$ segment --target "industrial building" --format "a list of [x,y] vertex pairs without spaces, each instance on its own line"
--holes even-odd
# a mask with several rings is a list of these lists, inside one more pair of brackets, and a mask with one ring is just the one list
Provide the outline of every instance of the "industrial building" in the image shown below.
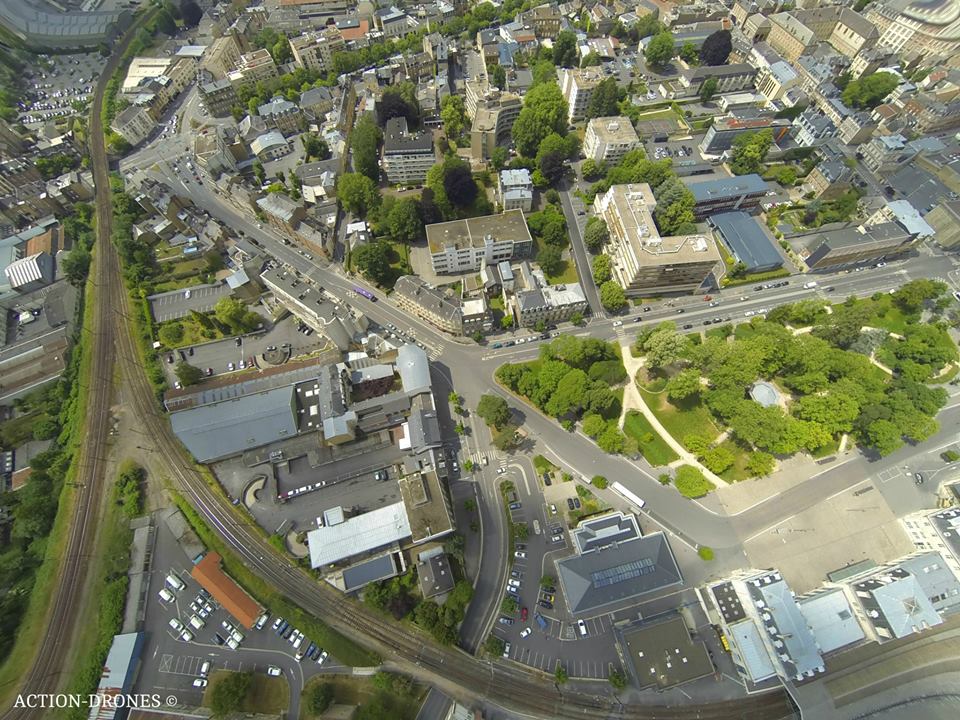
[[191,569],[191,575],[203,588],[207,590],[220,605],[244,627],[249,630],[253,628],[262,611],[261,606],[248,595],[234,580],[224,573],[221,567],[221,557],[218,553],[210,551]]

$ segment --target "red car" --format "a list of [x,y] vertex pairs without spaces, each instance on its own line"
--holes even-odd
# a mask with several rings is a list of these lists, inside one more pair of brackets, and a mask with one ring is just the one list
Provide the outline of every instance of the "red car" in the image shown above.
[[528,617],[528,611],[527,607],[522,607],[521,612],[521,619],[522,621],[526,621]]

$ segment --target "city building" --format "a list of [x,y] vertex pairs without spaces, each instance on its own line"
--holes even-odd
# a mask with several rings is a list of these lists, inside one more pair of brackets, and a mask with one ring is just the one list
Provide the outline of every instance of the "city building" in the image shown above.
[[952,249],[960,246],[960,201],[954,200],[939,203],[925,216],[925,220],[935,229],[935,241],[938,246],[947,249]]
[[537,38],[545,38],[554,39],[559,33],[561,29],[562,17],[556,5],[547,3],[533,8],[526,12],[523,16],[523,21],[530,24],[534,30]]
[[485,79],[479,83],[486,89],[482,95],[473,97],[471,89],[475,87],[474,81],[467,81],[467,104],[471,105],[471,97],[473,101],[472,121],[470,135],[471,141],[471,158],[477,162],[487,162],[497,147],[508,144],[512,138],[512,128],[522,109],[522,99],[518,94],[490,89]]
[[654,222],[652,213],[656,203],[651,188],[645,183],[612,186],[607,192],[596,197],[594,207],[596,214],[606,222],[611,236],[607,249],[613,261],[613,276],[629,296],[649,296],[660,293],[695,292],[722,259],[714,242],[707,237],[700,235],[673,237],[661,237]]
[[855,172],[842,159],[826,159],[820,161],[807,176],[804,180],[803,189],[804,194],[813,193],[814,198],[818,198],[825,202],[835,199],[853,187]]
[[259,106],[257,114],[262,118],[267,128],[275,129],[287,136],[295,134],[304,128],[304,119],[301,110],[297,104],[281,96],[274,96],[269,102]]
[[270,53],[264,49],[258,49],[241,56],[234,70],[228,74],[229,80],[236,86],[247,86],[278,77],[278,69]]
[[39,252],[19,259],[12,262],[4,268],[4,273],[7,283],[12,289],[22,293],[38,289],[52,283],[54,279],[54,259],[46,252]]
[[855,601],[854,608],[873,639],[881,643],[922,632],[943,622],[943,615],[960,610],[960,582],[939,552],[929,550],[878,568],[874,567],[845,580],[846,590]]
[[818,41],[815,33],[792,14],[785,12],[780,12],[769,16],[771,26],[766,41],[771,47],[782,55],[787,61],[792,63],[815,47]]
[[731,578],[708,587],[707,597],[729,642],[734,664],[743,679],[755,684],[778,675],[790,683],[814,677],[825,672],[822,654],[816,638],[790,587],[777,570],[752,571],[746,570],[739,572]]
[[224,117],[231,114],[232,108],[240,105],[234,86],[228,79],[224,78],[199,85],[198,90],[201,101],[205,109],[214,117]]
[[504,211],[518,209],[527,212],[531,211],[533,198],[533,185],[529,170],[523,168],[502,170],[498,176],[497,198]]
[[683,616],[674,615],[668,618],[646,619],[641,623],[623,631],[623,648],[630,661],[629,666],[633,672],[635,684],[640,688],[655,687],[660,691],[682,685],[713,674],[714,666],[703,638],[693,638]]
[[422,554],[417,566],[418,582],[423,598],[432,598],[449,592],[454,588],[455,582],[448,558],[441,550],[425,558]]
[[700,66],[681,71],[678,83],[661,83],[661,94],[668,98],[698,96],[705,82],[712,80],[716,82],[715,95],[737,91],[752,87],[758,70],[747,63],[734,63],[734,64],[714,66]]
[[399,307],[414,316],[424,319],[442,330],[460,336],[465,335],[462,309],[459,300],[450,296],[441,289],[432,287],[417,276],[406,275],[398,278],[394,287],[393,296]]
[[640,140],[629,118],[621,116],[613,116],[592,119],[588,122],[584,138],[583,151],[586,158],[591,158],[597,163],[606,162],[612,165],[616,163],[628,152],[641,146]]
[[239,43],[232,33],[217,38],[208,46],[203,58],[203,67],[212,75],[215,80],[223,80],[235,69],[240,62],[242,51]]
[[332,58],[335,53],[344,51],[346,46],[340,31],[335,27],[328,27],[321,31],[306,33],[290,40],[290,44],[295,63],[300,67],[320,73],[325,73],[331,69]]
[[779,61],[761,68],[756,79],[756,89],[766,97],[768,101],[780,101],[786,93],[798,85],[798,75],[788,63],[783,61]]
[[39,3],[34,0],[5,0],[0,6],[0,26],[31,47],[56,50],[67,50],[88,49],[104,43],[109,44],[132,23],[132,11],[124,9],[95,10],[86,5],[82,8],[70,10],[61,5],[57,5],[60,11],[54,11],[54,6]]
[[483,265],[500,261],[529,257],[533,254],[533,242],[521,209],[504,211],[500,215],[485,216],[434,224],[426,226],[426,234],[433,272],[440,274],[454,274],[479,271]]
[[806,147],[810,147],[818,144],[823,141],[833,137],[837,134],[837,128],[830,118],[813,108],[808,108],[794,119],[795,137],[797,144]]
[[131,105],[116,115],[110,126],[112,130],[121,136],[131,145],[136,145],[143,141],[156,128],[156,120],[152,112],[147,106]]
[[741,211],[718,213],[709,217],[709,222],[719,240],[723,242],[735,261],[744,265],[748,273],[772,271],[783,266],[784,258],[776,248],[773,240],[765,228],[753,217]]
[[955,68],[957,55],[960,50],[960,20],[954,3],[947,0],[879,0],[868,5],[864,10],[864,17],[880,31],[878,45],[898,54],[906,49],[917,56],[923,64],[930,64],[930,60],[948,61]]
[[743,118],[731,115],[715,119],[699,144],[701,154],[718,156],[731,149],[736,138],[744,134],[756,132],[767,129],[771,130],[775,144],[779,143],[789,133],[791,126],[791,121],[784,119],[778,119],[768,116],[752,118],[748,117]]
[[869,226],[889,222],[896,222],[915,239],[922,240],[934,236],[935,231],[931,225],[927,223],[918,210],[909,200],[899,199],[900,200],[888,201],[869,216],[865,224]]
[[437,163],[432,134],[426,131],[409,133],[406,118],[401,116],[389,119],[384,129],[382,164],[388,183],[405,185],[418,185],[425,182],[427,171]]
[[570,283],[554,285],[548,284],[541,270],[532,268],[526,261],[519,264],[519,274],[514,273],[516,282],[513,287],[510,306],[519,327],[534,327],[540,324],[546,325],[569,321],[575,314],[584,315],[590,307],[580,283]]
[[290,152],[290,147],[283,135],[280,131],[274,130],[258,136],[250,143],[250,149],[252,153],[262,163],[278,159],[286,155]]
[[956,577],[960,578],[960,507],[951,507],[946,509],[918,511],[910,514],[900,520],[918,552],[936,551],[940,554]]
[[568,122],[573,123],[584,118],[588,106],[594,90],[606,77],[600,67],[589,67],[584,69],[576,68],[571,69],[565,68],[560,70],[560,85],[563,96],[568,105]]
[[[91,708],[90,716],[91,720],[112,720],[120,718],[124,699],[133,693],[135,680],[140,666],[145,637],[144,632],[130,632],[114,636],[106,657],[96,693],[100,706]],[[126,718],[126,712],[121,715]]]
[[901,254],[912,246],[913,236],[897,223],[893,221],[869,226],[848,225],[837,229],[817,230],[799,238],[801,242],[806,239],[806,249],[801,254],[809,268],[815,270],[833,270],[841,266],[876,262],[889,257]]
[[695,182],[686,184],[695,197],[694,213],[696,220],[700,221],[715,213],[733,210],[752,211],[758,208],[760,202],[769,189],[768,185],[757,173],[740,176]]
[[617,511],[585,520],[571,534],[576,554],[556,562],[559,584],[570,612],[577,615],[592,611],[683,583],[682,576],[666,537],[661,531],[642,535],[635,516]]

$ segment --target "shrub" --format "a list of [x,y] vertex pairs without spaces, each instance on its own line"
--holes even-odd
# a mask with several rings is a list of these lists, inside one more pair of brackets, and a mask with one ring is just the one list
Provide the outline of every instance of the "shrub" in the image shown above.
[[604,489],[608,487],[608,482],[607,478],[601,475],[595,475],[591,480],[591,484],[595,487],[599,489]]
[[674,482],[678,490],[684,497],[693,498],[698,498],[703,496],[713,489],[713,485],[707,480],[699,469],[689,465],[682,465],[677,470]]
[[698,549],[698,553],[699,557],[705,561],[709,561],[713,560],[715,556],[714,552],[711,547],[705,546],[700,546]]

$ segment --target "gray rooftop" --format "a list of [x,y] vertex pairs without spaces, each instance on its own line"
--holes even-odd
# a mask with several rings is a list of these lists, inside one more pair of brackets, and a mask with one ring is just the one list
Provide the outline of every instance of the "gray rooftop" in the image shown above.
[[822,652],[827,653],[863,640],[865,636],[864,631],[852,610],[845,594],[840,588],[827,592],[823,592],[801,600],[799,606],[811,629]]
[[745,194],[765,193],[769,187],[759,174],[749,174],[741,176],[726,178],[721,178],[688,184],[688,187],[693,194],[697,203],[706,202],[722,198],[735,197]]
[[417,394],[421,392],[429,392],[431,388],[431,381],[429,363],[426,353],[416,345],[406,344],[399,348],[396,364],[401,380],[404,392],[409,395]]
[[934,526],[945,543],[957,558],[960,558],[960,508],[956,507],[945,509],[929,516],[929,520]]
[[384,138],[383,145],[385,154],[393,155],[398,154],[427,154],[433,152],[433,137],[429,132],[423,132],[409,133],[406,117],[395,117],[387,121],[384,130]]
[[634,516],[621,513],[616,513],[603,516],[594,520],[585,522],[573,533],[573,539],[580,554],[584,554],[597,551],[616,544],[638,539],[640,532]]
[[569,610],[574,613],[580,613],[656,591],[681,583],[682,577],[666,537],[661,533],[654,533],[647,536],[582,555],[577,555],[557,562],[559,577]]
[[757,575],[744,583],[748,592],[757,607],[757,613],[763,623],[763,631],[769,634],[771,642],[779,652],[778,656],[787,676],[797,679],[823,671],[823,660],[814,635],[800,609],[790,588],[777,571]]
[[348,593],[357,590],[370,583],[396,576],[397,570],[393,552],[357,564],[343,570],[342,574],[344,586],[344,591]]
[[75,47],[94,44],[109,37],[117,26],[124,27],[129,23],[131,16],[130,12],[125,10],[102,11],[48,12],[45,5],[27,0],[4,0],[0,5],[0,23],[18,36],[36,42],[54,47]]
[[746,265],[748,270],[783,265],[783,258],[773,245],[770,237],[753,217],[741,211],[711,215],[709,222],[721,236],[736,258]]
[[294,409],[293,388],[288,386],[172,413],[170,419],[173,430],[191,453],[200,463],[239,454],[246,450],[293,437],[298,433]]
[[926,596],[931,602],[936,610],[941,613],[948,613],[956,610],[960,604],[960,582],[947,565],[940,553],[936,552],[930,552],[914,556],[900,562],[898,566],[913,574]]

